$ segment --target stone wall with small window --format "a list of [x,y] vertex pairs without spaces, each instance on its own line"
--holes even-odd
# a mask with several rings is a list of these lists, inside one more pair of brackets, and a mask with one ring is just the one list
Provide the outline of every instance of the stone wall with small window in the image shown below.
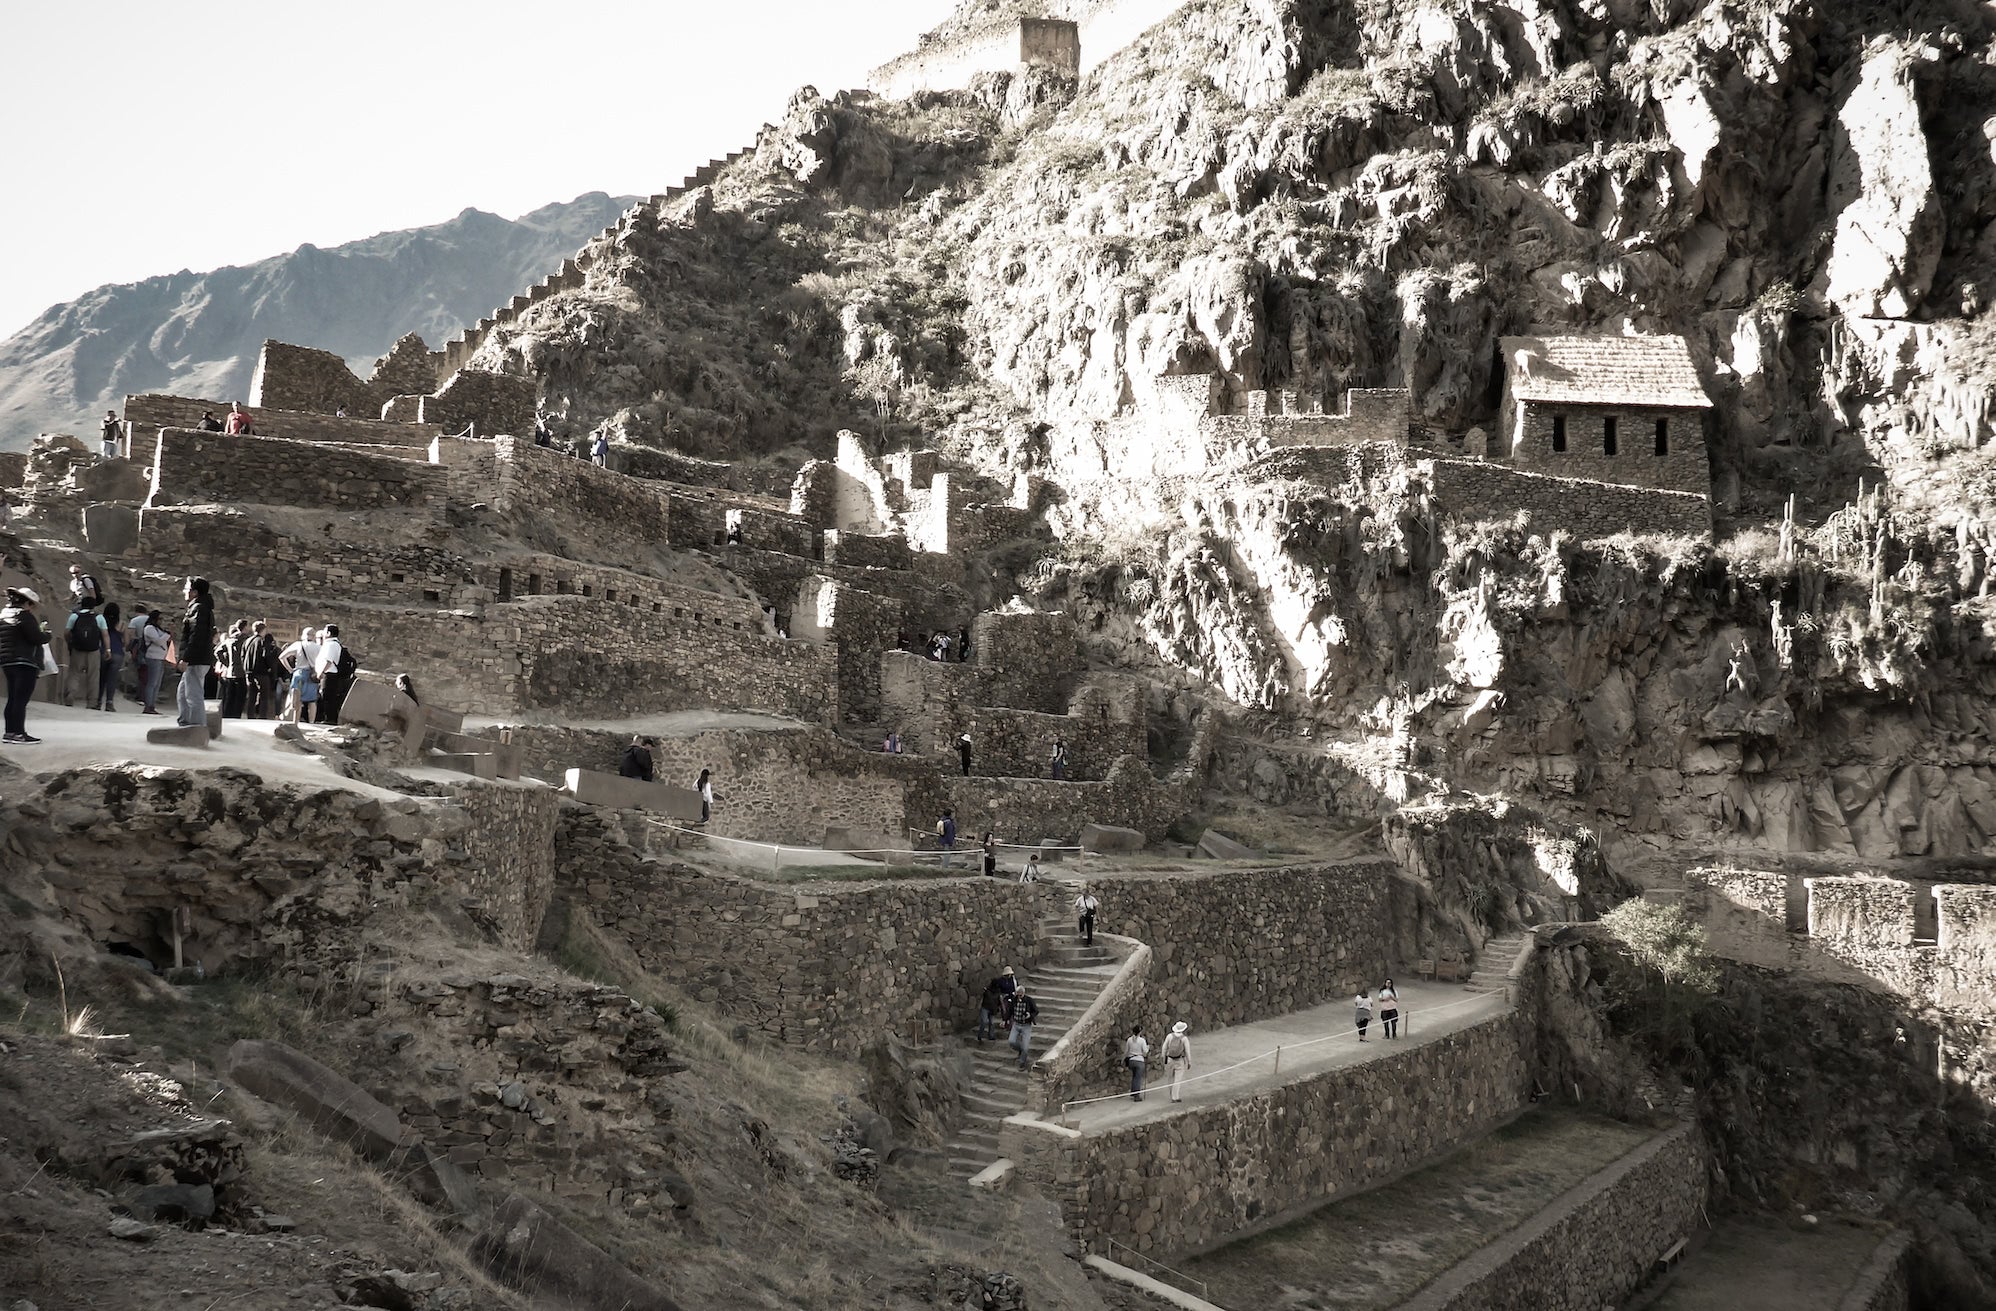
[[1523,401],[1522,418],[1510,459],[1517,468],[1554,476],[1709,495],[1710,477],[1704,434],[1704,411],[1685,409],[1653,409],[1607,406],[1560,405]]

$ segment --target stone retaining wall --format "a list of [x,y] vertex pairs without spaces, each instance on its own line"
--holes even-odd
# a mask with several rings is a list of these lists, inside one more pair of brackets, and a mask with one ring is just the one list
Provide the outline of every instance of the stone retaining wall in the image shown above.
[[[333,444],[427,447],[441,431],[436,424],[386,422],[367,415],[337,416],[303,411],[248,407],[257,436]],[[226,422],[230,409],[229,403],[149,393],[125,397],[123,418],[132,425],[131,459],[142,464],[153,460],[159,428],[198,429],[204,412]]]
[[532,951],[553,892],[554,832],[561,798],[558,792],[531,784],[487,782],[468,782],[451,786],[450,795],[469,820],[462,841],[470,863],[462,884],[466,897],[462,908],[495,931],[501,943],[520,951]]
[[231,508],[215,506],[149,506],[141,514],[139,548],[148,568],[165,574],[207,576],[233,585],[321,598],[327,605],[349,600],[419,603],[455,609],[489,600],[489,591],[477,584],[468,561],[449,552],[418,544],[386,545],[362,539],[313,542],[289,533],[274,531],[256,519]]
[[1115,761],[1102,782],[1053,781],[1044,779],[964,777],[954,772],[955,760],[947,760],[942,771],[919,778],[908,794],[907,824],[919,832],[928,833],[944,805],[953,808],[964,836],[992,827],[1003,841],[1036,841],[1045,837],[1071,843],[1088,822],[1137,829],[1153,840],[1161,840],[1171,824],[1190,812],[1197,800],[1202,782],[1188,774],[1158,781],[1143,760],[1126,756]]
[[707,549],[724,546],[730,514],[739,516],[741,544],[813,560],[820,554],[821,536],[818,530],[802,518],[749,503],[741,496],[714,489],[673,487],[667,491],[670,503],[669,540],[674,547]]
[[1037,934],[1038,890],[983,878],[776,886],[646,859],[625,841],[614,818],[571,806],[563,810],[556,840],[559,886],[607,930],[619,934],[653,973],[769,1037],[850,1055],[887,1032],[910,1033],[926,1022],[955,1028],[969,1021],[984,983],[1006,965],[1031,958]]
[[1398,1311],[1590,1311],[1618,1305],[1642,1283],[1661,1255],[1699,1226],[1708,1191],[1706,1161],[1694,1125],[1686,1124],[1662,1133],[1561,1195],[1522,1226],[1481,1249],[1401,1305]]
[[[717,797],[708,831],[715,835],[803,845],[818,845],[829,825],[891,837],[899,835],[905,815],[907,781],[921,771],[917,761],[858,750],[826,729],[801,727],[790,729],[717,729],[692,735],[662,737],[653,751],[657,779],[692,788],[702,767],[712,769]],[[508,726],[527,773],[554,782],[570,767],[616,773],[629,740],[627,733],[530,725]],[[500,728],[484,729],[483,736],[496,737]]]
[[493,506],[531,530],[552,522],[566,525],[572,536],[563,555],[582,555],[590,552],[605,562],[629,561],[634,548],[666,539],[669,529],[668,495],[659,485],[617,473],[533,445],[531,440],[500,436],[493,445],[497,461],[497,486]]
[[1100,1248],[1109,1239],[1140,1252],[1174,1255],[1193,1251],[1282,1219],[1409,1170],[1484,1134],[1528,1106],[1530,1023],[1512,1012],[1364,1063],[1331,1069],[1214,1104],[1193,1104],[1155,1119],[1084,1133],[1008,1120],[1000,1136],[1004,1154],[1017,1162],[1023,1176],[1059,1205],[1068,1231],[1087,1248]]
[[476,566],[476,575],[485,590],[495,596],[507,589],[509,600],[538,595],[575,595],[613,605],[639,608],[697,627],[712,627],[769,635],[769,622],[758,605],[749,599],[678,585],[627,570],[580,564],[553,555],[530,555]]
[[1906,1311],[1910,1304],[1910,1266],[1913,1249],[1911,1237],[1905,1231],[1893,1230],[1877,1247],[1849,1291],[1838,1304],[1836,1311]]
[[1421,462],[1441,514],[1452,518],[1509,520],[1521,510],[1529,512],[1534,530],[1545,535],[1561,529],[1585,538],[1610,537],[1625,533],[1704,537],[1711,533],[1710,503],[1706,496],[1681,491],[1618,485],[1533,473],[1503,463],[1438,458]]
[[339,510],[405,509],[430,514],[442,512],[449,484],[443,469],[405,459],[365,453],[354,449],[276,438],[233,436],[168,428],[160,432],[153,473],[153,495],[183,502],[280,505],[288,507]]

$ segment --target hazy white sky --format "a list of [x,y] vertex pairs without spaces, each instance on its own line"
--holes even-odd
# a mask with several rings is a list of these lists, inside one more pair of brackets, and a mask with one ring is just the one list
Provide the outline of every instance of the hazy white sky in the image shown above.
[[563,4],[505,0],[146,0],[0,3],[0,256],[0,339],[48,308],[99,284],[253,261],[309,242],[326,247],[387,230],[443,221],[469,205],[510,217],[591,190],[634,195],[663,190],[709,158],[746,144],[798,86],[857,87],[866,69],[906,49],[953,8],[952,0],[718,0],[600,0]]

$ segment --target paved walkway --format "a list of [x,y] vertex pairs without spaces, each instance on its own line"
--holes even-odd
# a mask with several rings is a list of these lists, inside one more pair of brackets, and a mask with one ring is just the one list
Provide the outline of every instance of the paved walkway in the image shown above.
[[[1376,1019],[1360,1044],[1353,1025],[1354,1008],[1349,998],[1282,1016],[1205,1033],[1192,1029],[1194,1076],[1247,1064],[1185,1084],[1183,1106],[1171,1104],[1162,1060],[1156,1054],[1164,1033],[1145,1034],[1152,1041],[1151,1084],[1142,1102],[1132,1101],[1127,1094],[1068,1108],[1061,1121],[1087,1133],[1161,1118],[1183,1108],[1239,1098],[1308,1074],[1378,1059],[1405,1047],[1423,1044],[1503,1012],[1507,1003],[1502,992],[1475,991],[1462,984],[1395,981],[1401,1000],[1400,1038],[1385,1041]],[[1282,1046],[1279,1070],[1268,1052]]]

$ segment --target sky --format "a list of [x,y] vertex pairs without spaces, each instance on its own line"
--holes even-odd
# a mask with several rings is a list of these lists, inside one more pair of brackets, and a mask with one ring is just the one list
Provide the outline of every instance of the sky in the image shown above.
[[645,195],[673,185],[708,159],[749,144],[758,125],[778,118],[794,89],[809,84],[826,93],[860,84],[867,69],[909,48],[953,9],[952,0],[719,0],[600,0],[566,5],[508,0],[185,0],[89,0],[70,4],[0,3],[0,257],[0,339],[96,285],[254,261],[311,243],[325,248],[383,231],[444,221],[470,206],[510,217],[590,191]]

